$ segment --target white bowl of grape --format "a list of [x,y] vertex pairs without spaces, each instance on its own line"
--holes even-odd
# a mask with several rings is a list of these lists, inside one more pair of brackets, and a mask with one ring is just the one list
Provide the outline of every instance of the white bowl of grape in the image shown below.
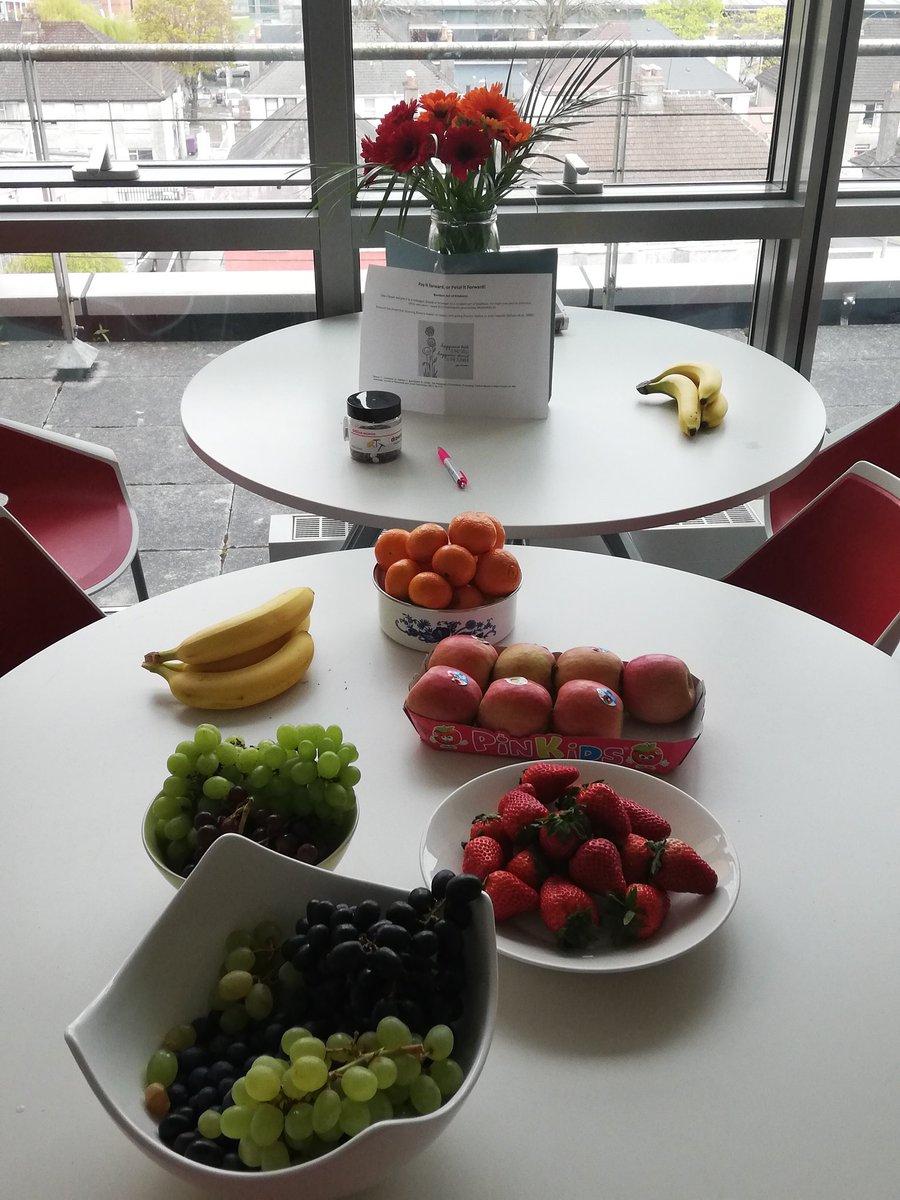
[[497,957],[492,908],[476,877],[444,871],[427,886],[407,891],[342,876],[269,851],[247,838],[227,834],[217,839],[112,980],[66,1030],[66,1040],[94,1093],[124,1133],[165,1170],[226,1200],[310,1196],[326,1200],[369,1187],[425,1149],[447,1126],[476,1085],[492,1040],[497,1000]]
[[250,745],[240,734],[224,735],[220,727],[206,722],[196,727],[193,737],[179,742],[166,761],[168,772],[144,816],[142,833],[145,849],[157,868],[175,886],[180,886],[215,841],[225,833],[238,833],[267,848],[310,865],[331,869],[341,860],[359,821],[356,788],[361,776],[356,745],[345,740],[339,725],[280,725],[271,737]]

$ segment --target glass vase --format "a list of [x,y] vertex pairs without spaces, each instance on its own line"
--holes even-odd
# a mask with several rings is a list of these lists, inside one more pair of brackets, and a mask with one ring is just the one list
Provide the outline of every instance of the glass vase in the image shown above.
[[446,213],[432,208],[427,247],[440,254],[477,253],[499,251],[500,247],[497,225],[497,214],[495,209],[480,213],[466,214]]

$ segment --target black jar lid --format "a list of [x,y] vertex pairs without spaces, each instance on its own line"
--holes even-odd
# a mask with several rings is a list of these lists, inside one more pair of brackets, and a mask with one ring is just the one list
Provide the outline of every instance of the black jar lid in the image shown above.
[[364,390],[349,396],[347,400],[347,414],[357,420],[377,423],[401,416],[401,401],[399,396],[392,392],[376,390]]

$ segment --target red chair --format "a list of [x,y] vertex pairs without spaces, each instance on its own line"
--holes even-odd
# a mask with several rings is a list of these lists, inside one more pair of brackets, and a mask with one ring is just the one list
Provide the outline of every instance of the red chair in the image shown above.
[[768,534],[776,532],[831,483],[856,462],[865,461],[900,476],[900,402],[873,417],[869,417],[843,428],[827,441],[813,460],[796,476],[769,494],[765,502],[765,521]]
[[148,595],[138,551],[138,525],[116,457],[110,449],[0,417],[0,487],[8,496],[7,508],[86,593],[95,593],[112,582],[130,564],[139,600]]
[[103,613],[77,584],[60,567],[8,510],[5,495],[0,494],[0,572],[4,581],[0,588],[0,676],[49,645],[102,617]]
[[769,597],[823,619],[892,654],[900,641],[900,478],[867,462],[857,462],[809,503],[724,578],[726,582]]

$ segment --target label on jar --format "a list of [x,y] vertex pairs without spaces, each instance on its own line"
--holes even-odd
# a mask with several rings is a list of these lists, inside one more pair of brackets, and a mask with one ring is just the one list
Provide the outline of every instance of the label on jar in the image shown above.
[[352,455],[377,460],[396,456],[400,451],[402,439],[401,423],[399,419],[383,425],[373,425],[358,421],[345,417],[344,432]]

